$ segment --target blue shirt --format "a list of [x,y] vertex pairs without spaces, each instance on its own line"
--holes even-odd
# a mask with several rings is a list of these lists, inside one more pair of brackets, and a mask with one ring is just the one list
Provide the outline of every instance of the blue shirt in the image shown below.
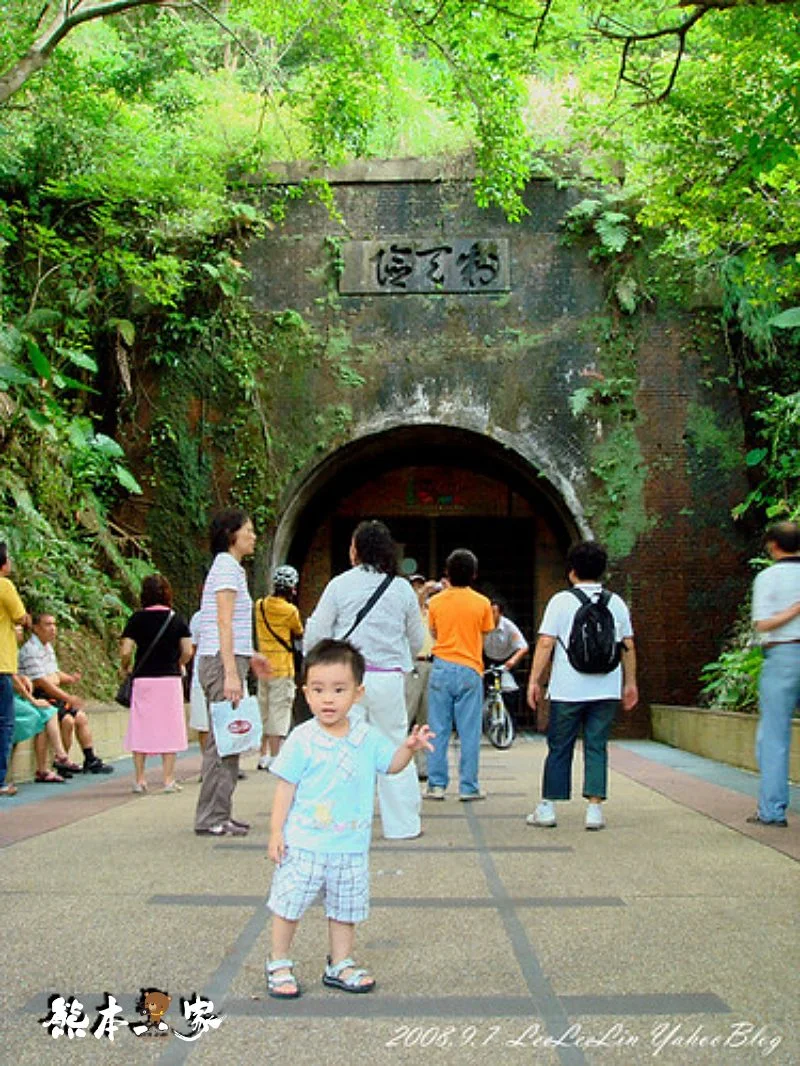
[[365,853],[369,850],[377,773],[387,773],[397,746],[364,721],[348,718],[350,728],[347,735],[340,738],[327,733],[314,718],[292,730],[269,771],[297,787],[284,829],[284,839],[287,846],[327,853]]

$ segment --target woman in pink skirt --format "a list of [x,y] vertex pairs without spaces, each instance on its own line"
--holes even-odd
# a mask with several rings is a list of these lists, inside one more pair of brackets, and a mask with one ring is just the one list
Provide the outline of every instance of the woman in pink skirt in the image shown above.
[[172,611],[172,591],[168,581],[159,573],[144,578],[140,597],[141,609],[133,614],[126,624],[121,641],[121,657],[123,670],[129,672],[134,648],[136,653],[133,669],[133,683],[129,724],[125,739],[125,749],[133,753],[135,776],[134,793],[147,793],[147,784],[144,776],[146,755],[159,753],[162,757],[165,793],[181,791],[174,774],[176,753],[188,748],[181,668],[191,657],[193,648],[189,628],[184,619]]

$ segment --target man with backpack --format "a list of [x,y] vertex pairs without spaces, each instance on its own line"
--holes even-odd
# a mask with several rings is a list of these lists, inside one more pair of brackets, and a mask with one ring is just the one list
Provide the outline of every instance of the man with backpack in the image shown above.
[[567,558],[568,578],[571,587],[556,594],[548,603],[541,623],[528,688],[528,704],[535,709],[544,699],[544,676],[552,662],[549,684],[550,716],[547,733],[548,750],[543,773],[542,799],[526,823],[548,829],[557,826],[554,801],[570,799],[572,757],[579,730],[583,729],[584,765],[583,796],[588,800],[585,821],[587,831],[605,828],[602,806],[607,790],[607,740],[620,703],[624,711],[632,710],[638,701],[633,633],[628,607],[620,597],[603,589],[600,580],[607,566],[607,552],[596,541],[583,541],[572,547]]

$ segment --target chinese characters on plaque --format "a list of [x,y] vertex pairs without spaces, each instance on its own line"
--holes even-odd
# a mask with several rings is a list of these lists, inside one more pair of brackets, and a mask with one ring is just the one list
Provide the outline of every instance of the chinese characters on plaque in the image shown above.
[[485,240],[474,238],[443,240],[439,238],[409,240],[391,237],[381,241],[352,241],[343,245],[344,268],[338,285],[341,294],[468,293],[488,293],[508,291],[510,287],[510,269],[508,239]]

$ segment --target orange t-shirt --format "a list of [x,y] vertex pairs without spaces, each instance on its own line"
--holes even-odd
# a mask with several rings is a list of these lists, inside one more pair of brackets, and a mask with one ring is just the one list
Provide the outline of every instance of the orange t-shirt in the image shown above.
[[436,635],[432,651],[433,657],[469,667],[482,674],[483,670],[483,657],[482,636],[495,627],[489,599],[468,587],[450,587],[432,597],[429,602],[429,625]]

